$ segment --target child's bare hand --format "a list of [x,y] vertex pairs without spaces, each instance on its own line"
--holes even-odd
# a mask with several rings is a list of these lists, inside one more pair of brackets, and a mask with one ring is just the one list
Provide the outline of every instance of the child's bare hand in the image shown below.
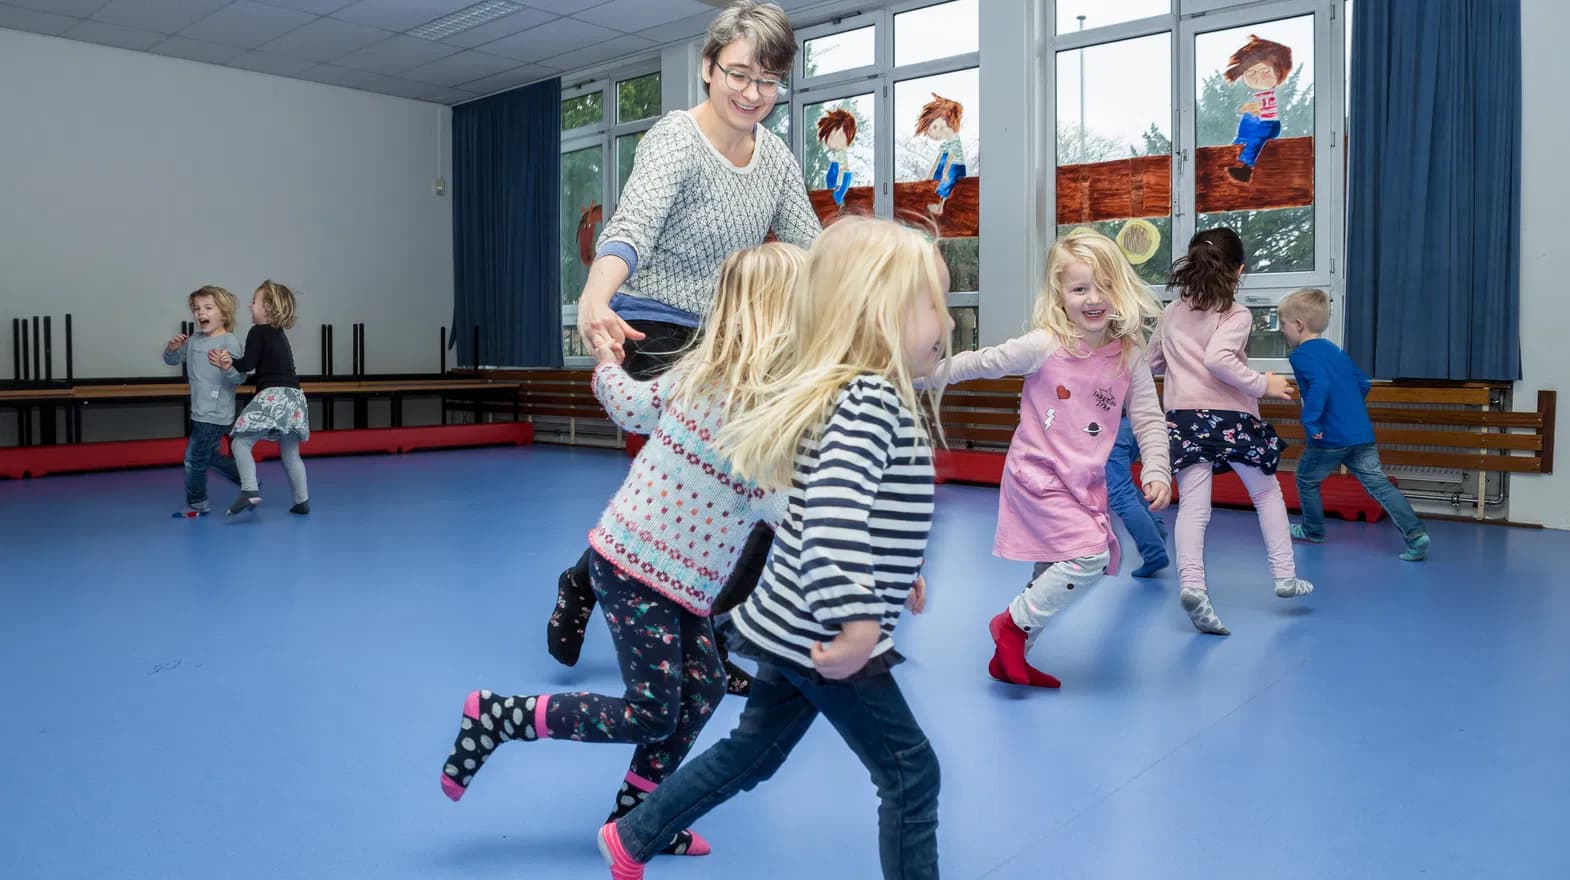
[[208,352],[208,360],[212,365],[221,369],[229,369],[232,364],[232,358],[226,349],[213,349]]
[[1149,502],[1151,510],[1158,511],[1166,508],[1170,503],[1171,495],[1170,486],[1166,483],[1152,481],[1144,484],[1144,497]]
[[1265,373],[1267,380],[1266,396],[1271,398],[1286,399],[1292,399],[1293,391],[1286,378],[1272,372]]
[[880,631],[879,622],[872,620],[854,620],[843,625],[838,636],[826,647],[821,643],[814,643],[811,650],[811,657],[815,668],[825,679],[837,680],[848,678],[865,666],[878,639]]
[[906,606],[912,613],[918,615],[924,612],[926,604],[926,585],[924,576],[918,575],[907,597]]
[[187,334],[178,334],[170,339],[167,345],[167,350],[172,352],[177,350],[185,344],[188,338]]

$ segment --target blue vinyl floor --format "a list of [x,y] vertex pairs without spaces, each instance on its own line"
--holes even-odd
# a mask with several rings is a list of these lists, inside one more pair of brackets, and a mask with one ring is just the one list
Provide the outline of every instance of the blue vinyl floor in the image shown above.
[[[570,562],[628,464],[617,452],[538,447],[308,461],[314,514],[292,517],[278,463],[262,464],[263,510],[248,522],[170,519],[183,498],[178,468],[0,483],[0,878],[606,878],[593,843],[631,748],[554,742],[507,744],[455,805],[437,783],[467,691],[621,690],[604,625],[597,620],[578,668],[557,667],[542,648],[557,573]],[[987,679],[987,621],[1023,584],[1029,566],[990,557],[996,490],[943,485],[929,558],[930,610],[900,624],[901,683],[943,761],[940,852],[945,878],[1570,878],[1570,533],[1433,522],[1430,561],[1403,564],[1394,527],[1330,521],[1329,544],[1298,548],[1298,568],[1319,590],[1293,603],[1274,598],[1253,513],[1217,511],[1210,530],[1211,591],[1230,638],[1195,634],[1177,603],[1175,573],[1147,582],[1107,577],[1053,624],[1031,659],[1065,681],[1059,693],[1012,688]],[[696,826],[716,847],[710,857],[658,859],[649,878],[876,878],[875,796],[863,770],[830,728],[820,723],[773,781],[724,805]],[[731,729],[742,701],[726,699],[698,748]],[[213,501],[225,506],[235,489],[213,475]]]

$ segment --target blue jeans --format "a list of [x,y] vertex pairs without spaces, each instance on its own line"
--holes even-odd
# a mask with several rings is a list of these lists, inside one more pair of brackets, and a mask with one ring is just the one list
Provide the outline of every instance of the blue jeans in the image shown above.
[[1237,160],[1243,165],[1253,168],[1265,143],[1280,136],[1282,126],[1279,120],[1263,121],[1255,114],[1245,114],[1240,119],[1236,138],[1233,143],[1245,145]]
[[220,453],[220,440],[228,431],[230,426],[193,421],[184,460],[186,499],[188,505],[195,506],[205,505],[208,501],[207,480],[207,471],[209,467],[216,469],[231,481],[238,485],[240,480],[235,460]]
[[832,160],[826,174],[826,187],[831,189],[834,202],[838,206],[843,206],[847,191],[851,184],[853,173],[847,169],[842,170],[840,164]]
[[1129,419],[1125,416],[1121,419],[1116,440],[1105,467],[1109,504],[1136,543],[1142,561],[1148,562],[1154,559],[1166,557],[1166,528],[1162,520],[1151,513],[1141,488],[1133,483],[1131,464],[1138,456],[1138,447]]
[[947,163],[946,168],[939,168],[935,179],[941,178],[935,194],[940,198],[947,199],[958,181],[967,175],[967,168],[966,164]]
[[1408,543],[1425,534],[1426,528],[1402,493],[1390,483],[1382,469],[1376,446],[1370,443],[1346,447],[1324,447],[1311,445],[1306,448],[1297,466],[1296,477],[1303,517],[1302,528],[1305,535],[1313,539],[1322,539],[1324,535],[1324,518],[1319,486],[1341,463],[1357,478],[1369,495],[1385,509]]
[[[817,674],[763,660],[736,729],[705,752],[689,760],[616,825],[620,839],[633,859],[647,862],[677,833],[742,790],[750,790],[775,773],[821,712],[867,767],[879,794],[879,850],[884,880],[934,880],[939,877],[936,838],[940,773],[936,755],[889,671],[838,682],[826,680]],[[824,855],[804,853],[802,867],[824,864]]]

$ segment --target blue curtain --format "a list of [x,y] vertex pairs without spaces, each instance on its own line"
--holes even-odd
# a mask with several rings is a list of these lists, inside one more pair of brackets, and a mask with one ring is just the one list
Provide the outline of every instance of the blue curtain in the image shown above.
[[473,349],[474,327],[479,326],[479,359],[482,364],[505,366],[561,366],[562,358],[558,241],[560,182],[560,80],[555,79],[455,107],[453,113],[454,305],[452,339],[460,366],[476,363]]
[[1519,229],[1521,69],[1520,0],[1374,0],[1354,3],[1351,80],[1346,334],[1348,353],[1378,378],[1519,380]]

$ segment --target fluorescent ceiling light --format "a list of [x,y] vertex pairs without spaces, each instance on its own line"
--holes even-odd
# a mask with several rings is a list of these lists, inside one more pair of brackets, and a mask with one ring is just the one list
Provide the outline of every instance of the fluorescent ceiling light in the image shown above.
[[520,4],[502,0],[482,0],[482,2],[422,25],[407,32],[409,35],[429,40],[438,40],[514,13],[523,8]]

